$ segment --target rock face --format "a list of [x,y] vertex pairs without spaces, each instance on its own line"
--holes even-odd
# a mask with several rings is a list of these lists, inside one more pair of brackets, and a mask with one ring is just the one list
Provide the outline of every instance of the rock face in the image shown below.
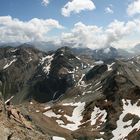
[[[124,60],[115,59],[118,55],[116,51],[112,47],[108,50],[102,50],[94,54],[95,58],[101,58],[105,62],[97,63],[92,57],[83,57],[83,54],[73,52],[69,47],[62,47],[56,51],[45,53],[30,47],[21,46],[16,48],[2,48],[0,52],[0,81],[2,81],[4,90],[4,85],[7,87],[4,95],[5,99],[10,98],[13,94],[14,98],[12,100],[15,104],[23,101],[30,100],[30,105],[27,104],[25,108],[32,114],[38,122],[42,122],[41,126],[53,136],[58,136],[66,139],[67,140],[71,140],[75,139],[82,140],[102,139],[107,140],[126,139],[131,140],[140,138],[140,71],[140,58],[139,56]],[[34,103],[35,101],[40,102],[45,104]],[[109,55],[104,56],[104,52]],[[107,60],[111,59],[111,61]]]
[[103,65],[105,64],[101,65],[98,65],[93,68],[87,72],[85,76],[86,80],[90,80],[99,76],[106,71],[107,71],[108,67],[107,69],[107,65]]
[[[15,97],[15,102],[20,101],[21,101],[27,97],[28,93],[29,86],[28,82],[32,76],[35,72],[38,66],[38,63],[45,53],[39,51],[31,47],[27,47],[19,46],[21,47],[14,48],[8,47],[4,48],[0,48],[0,79],[3,83],[3,87],[4,85],[6,87],[5,92],[5,99],[10,98],[13,94]],[[17,95],[17,100],[16,98]]]

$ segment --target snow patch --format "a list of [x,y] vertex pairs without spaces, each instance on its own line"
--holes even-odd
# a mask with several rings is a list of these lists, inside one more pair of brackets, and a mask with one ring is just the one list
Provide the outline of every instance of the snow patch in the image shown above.
[[[112,140],[116,140],[116,138],[119,139],[123,139],[131,132],[135,129],[137,129],[137,132],[140,128],[140,121],[132,127],[131,125],[132,121],[133,120],[131,120],[127,122],[123,122],[123,118],[129,113],[140,116],[140,107],[138,106],[137,105],[138,102],[136,102],[136,103],[132,105],[131,102],[131,100],[123,100],[125,99],[122,100],[123,104],[123,111],[121,115],[120,116],[119,120],[117,122],[117,128],[112,132],[114,136],[112,139]],[[129,127],[124,127],[127,126]]]
[[[73,111],[72,116],[69,116],[65,114],[64,117],[71,123],[69,123],[65,125],[63,121],[61,119],[61,115],[57,114],[56,114],[51,110],[46,111],[44,114],[45,115],[48,117],[51,117],[49,118],[53,117],[57,118],[56,122],[57,122],[59,126],[73,131],[78,129],[78,126],[81,125],[81,120],[83,119],[82,112],[84,111],[85,107],[85,102],[81,103],[83,102],[79,102],[75,103],[64,103],[63,106],[71,106],[75,107]],[[61,109],[60,111],[62,111]]]
[[65,140],[65,138],[54,136],[53,136],[52,140]]
[[29,57],[28,63],[32,61],[32,57]]
[[77,86],[81,86],[86,87],[87,86],[83,80],[83,79],[85,75],[86,74],[82,74],[81,78],[79,79],[78,84]]
[[88,67],[86,66],[85,64],[83,67],[84,69]]
[[52,110],[48,110],[48,111],[43,114],[46,115],[46,116],[52,118],[50,117],[60,118],[62,116],[60,115],[55,114]]
[[17,49],[12,49],[11,51],[12,53],[17,51]]
[[64,54],[60,54],[60,56],[64,56]]
[[111,64],[106,66],[108,67],[108,71],[112,71],[112,66],[116,63],[114,62]]
[[40,63],[43,65],[45,61],[47,61],[44,67],[43,66],[43,71],[48,75],[50,71],[51,63],[53,59],[54,53],[53,55],[49,55],[45,57],[42,58]]
[[95,84],[95,86],[99,85],[101,82],[100,80],[99,82]]
[[10,98],[5,101],[5,105],[6,104],[14,98],[14,96],[11,96]]
[[50,106],[47,106],[43,109],[47,110],[51,108]]
[[118,70],[117,75],[121,75],[121,74]]
[[100,60],[100,61],[93,62],[97,65],[105,64],[104,63],[104,62]]
[[68,70],[69,75],[70,74],[74,74],[75,69],[72,71]]
[[80,60],[82,60],[80,58],[76,56],[77,59]]
[[100,86],[100,87],[95,90],[96,91],[100,91],[98,90],[102,89],[102,86]]
[[76,106],[74,110],[73,111],[72,116],[64,115],[67,119],[67,120],[71,122],[71,123],[66,125],[62,125],[58,124],[62,127],[73,131],[78,129],[78,126],[82,124],[81,123],[80,121],[83,119],[82,112],[84,111],[85,107],[85,102],[82,103],[80,102],[76,103],[62,104],[65,106]]
[[33,105],[33,102],[30,102],[30,105]]
[[99,108],[95,106],[94,109],[94,110],[91,115],[91,125],[95,125],[97,120],[100,119],[100,125],[105,122],[106,122],[106,118],[107,114],[106,110],[102,110]]
[[11,64],[12,66],[12,62],[13,63],[18,59],[13,59],[11,62],[6,64],[3,68],[3,69],[7,69]]

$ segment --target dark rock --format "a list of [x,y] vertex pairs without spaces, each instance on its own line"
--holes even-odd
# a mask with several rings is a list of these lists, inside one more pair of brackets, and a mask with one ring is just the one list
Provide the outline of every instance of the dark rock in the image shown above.
[[92,80],[90,79],[96,78],[101,75],[106,71],[107,71],[107,65],[103,65],[105,64],[101,65],[98,65],[94,67],[85,75],[85,79],[88,80]]

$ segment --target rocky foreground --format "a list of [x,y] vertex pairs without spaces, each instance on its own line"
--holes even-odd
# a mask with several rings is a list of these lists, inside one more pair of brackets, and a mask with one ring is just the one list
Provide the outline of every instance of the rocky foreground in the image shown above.
[[[21,46],[16,48],[9,47],[0,49],[0,81],[6,86],[6,90],[4,92],[4,99],[7,100],[13,96],[11,103],[17,106],[18,109],[24,114],[28,115],[31,119],[31,126],[35,129],[24,128],[24,129],[16,124],[17,128],[13,133],[13,135],[17,133],[18,129],[23,132],[25,137],[19,138],[20,139],[28,139],[28,133],[38,136],[45,140],[53,139],[54,140],[124,140],[140,140],[140,57],[138,56],[128,59],[114,59],[103,57],[103,60],[99,59],[98,61],[86,55],[79,53],[75,53],[70,49],[66,47],[61,48],[56,51],[46,53],[30,47]],[[11,119],[7,121],[10,127]],[[39,130],[39,134],[34,132]],[[39,137],[29,138],[34,139]],[[27,133],[24,133],[26,129]]]

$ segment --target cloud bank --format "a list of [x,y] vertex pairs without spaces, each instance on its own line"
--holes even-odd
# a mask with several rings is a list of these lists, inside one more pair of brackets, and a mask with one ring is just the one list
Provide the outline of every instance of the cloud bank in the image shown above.
[[[84,23],[80,22],[76,23],[73,27],[69,32],[65,32],[64,28],[57,20],[51,19],[46,19],[46,20],[35,18],[28,21],[22,21],[18,19],[14,18],[10,16],[1,16],[0,19],[0,43],[19,42],[23,43],[27,42],[44,41],[46,42],[49,41],[57,43],[57,45],[63,46],[66,45],[72,47],[88,47],[93,49],[109,47],[110,46],[122,48],[123,47],[129,47],[132,42],[134,43],[133,36],[140,35],[140,21],[139,19],[135,19],[131,21],[126,22],[115,20],[105,27],[101,27],[94,25],[85,25]],[[63,32],[58,36],[54,36],[50,37],[48,32],[53,30],[54,29],[63,29]]]
[[45,40],[47,37],[47,33],[51,30],[56,28],[57,29],[62,29],[63,27],[64,26],[60,25],[58,21],[53,19],[48,19],[46,20],[35,18],[25,22],[20,20],[16,18],[12,18],[11,16],[1,16],[0,19],[0,42],[25,42],[37,40]]
[[[140,34],[140,30],[137,29],[139,28],[140,29],[140,20],[128,21],[127,23],[115,20],[112,22],[105,28],[92,25],[86,25],[80,22],[75,24],[73,29],[68,33],[63,33],[61,37],[62,44],[64,45],[71,44],[75,46],[76,47],[88,47],[94,49],[107,47],[116,45],[126,45],[124,44],[119,44],[118,42],[123,40],[123,39],[131,34],[131,35],[135,32],[139,32]],[[121,47],[125,47],[123,46],[118,46]],[[128,45],[129,47],[129,44],[125,44]],[[129,40],[128,42],[130,42]]]

